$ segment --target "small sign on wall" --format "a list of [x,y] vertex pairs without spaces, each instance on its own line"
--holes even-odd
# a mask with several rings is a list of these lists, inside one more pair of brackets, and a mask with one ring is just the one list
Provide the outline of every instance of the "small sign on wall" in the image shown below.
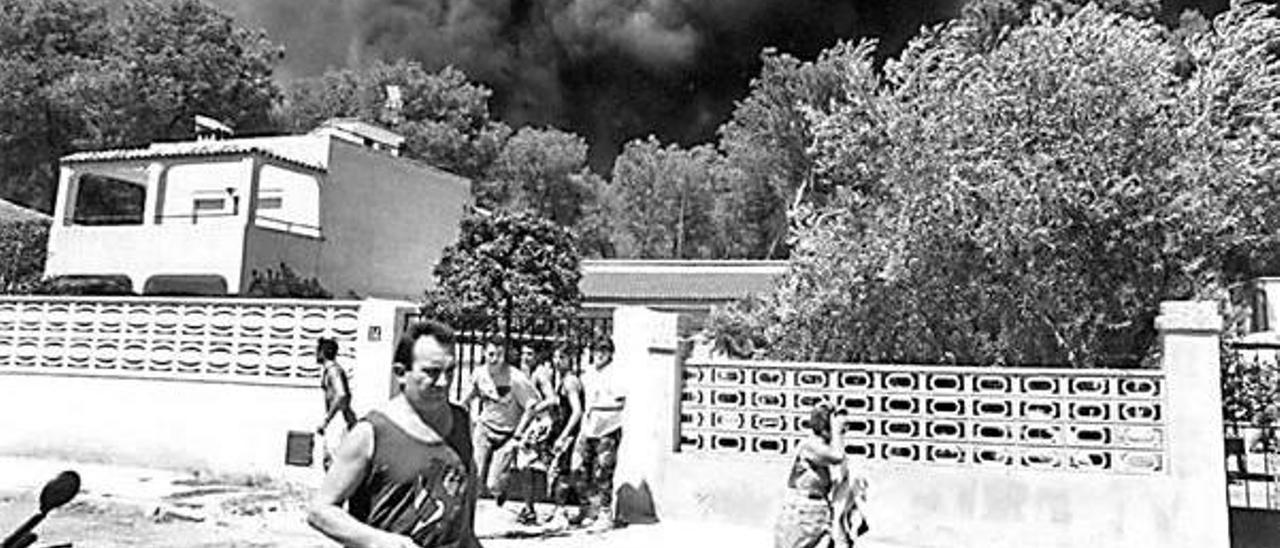
[[370,326],[368,329],[368,336],[367,338],[369,342],[380,342],[382,337],[382,333],[381,326]]

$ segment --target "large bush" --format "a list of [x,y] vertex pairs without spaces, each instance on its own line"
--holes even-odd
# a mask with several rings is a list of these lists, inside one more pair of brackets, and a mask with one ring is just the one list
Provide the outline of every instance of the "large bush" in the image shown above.
[[579,289],[579,256],[573,233],[549,220],[527,213],[500,212],[491,214],[473,213],[463,220],[458,242],[446,248],[434,272],[436,286],[427,292],[424,314],[449,320],[472,315],[506,316],[531,315],[562,317],[576,315],[582,298]]
[[49,223],[45,221],[0,221],[0,294],[30,293],[40,282],[45,265]]
[[1223,14],[1211,26],[1175,35],[1153,24],[1087,7],[1065,20],[1039,18],[1011,32],[994,48],[974,47],[974,29],[963,21],[924,34],[879,72],[865,47],[844,49],[844,97],[831,113],[814,113],[814,154],[821,183],[838,196],[832,205],[803,212],[794,219],[792,270],[775,292],[719,314],[712,324],[719,334],[753,339],[776,358],[852,361],[1104,365],[1134,364],[1147,355],[1156,337],[1151,324],[1161,300],[1210,296],[1232,273],[1223,269],[1229,258],[1272,245],[1277,229],[1276,166],[1280,83],[1280,24],[1261,7],[1243,4]]

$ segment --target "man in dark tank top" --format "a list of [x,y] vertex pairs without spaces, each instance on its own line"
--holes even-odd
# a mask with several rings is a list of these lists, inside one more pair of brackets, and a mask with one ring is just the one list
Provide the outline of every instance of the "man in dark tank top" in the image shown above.
[[399,341],[395,353],[395,370],[402,392],[360,420],[343,441],[307,516],[309,524],[345,547],[428,547],[467,548],[480,546],[473,532],[477,482],[472,456],[468,412],[449,403],[448,396],[454,366],[452,329],[442,324],[430,321],[411,324]]

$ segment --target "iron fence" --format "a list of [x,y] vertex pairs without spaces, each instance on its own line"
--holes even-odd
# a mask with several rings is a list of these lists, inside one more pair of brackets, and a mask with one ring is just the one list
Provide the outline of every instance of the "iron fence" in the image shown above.
[[[528,347],[533,348],[535,364],[550,359],[554,349],[562,345],[566,350],[565,357],[575,372],[594,361],[598,352],[598,343],[612,338],[612,317],[520,315],[505,316],[495,315],[468,315],[450,319],[448,323],[454,328],[456,337],[455,350],[457,369],[454,386],[460,396],[464,380],[469,377],[476,366],[484,365],[484,347],[492,341],[505,349],[506,362],[513,367],[519,367],[519,356],[522,349]],[[413,314],[406,318],[410,321],[422,318],[421,314]]]
[[1279,417],[1276,412],[1280,397],[1280,344],[1271,342],[1224,342],[1222,356],[1222,382],[1225,452],[1227,475],[1226,479],[1229,505],[1234,508],[1280,510],[1280,441],[1277,437]]
[[1251,423],[1228,422],[1224,425],[1228,496],[1230,506],[1236,508],[1280,510],[1280,456],[1280,446],[1277,442],[1277,429],[1275,425],[1258,426]]

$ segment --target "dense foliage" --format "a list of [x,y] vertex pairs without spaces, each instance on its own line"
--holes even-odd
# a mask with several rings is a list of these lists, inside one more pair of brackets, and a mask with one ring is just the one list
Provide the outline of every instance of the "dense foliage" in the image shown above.
[[[1011,31],[992,49],[973,48],[973,28],[964,20],[924,34],[879,73],[865,47],[843,50],[843,100],[832,112],[812,114],[817,182],[834,190],[834,202],[809,208],[796,218],[792,270],[776,292],[721,314],[715,324],[722,335],[750,338],[775,356],[794,359],[1093,365],[1133,364],[1146,355],[1155,338],[1151,325],[1160,300],[1209,295],[1233,273],[1226,269],[1230,256],[1273,245],[1280,213],[1274,200],[1280,91],[1280,24],[1261,7],[1243,4],[1223,14],[1211,26],[1176,37],[1153,23],[1086,7],[1065,19],[1042,17]],[[1176,70],[1182,52],[1190,53],[1191,70]]]
[[434,272],[436,286],[428,291],[424,311],[429,316],[451,320],[465,315],[532,316],[568,317],[577,313],[581,300],[579,289],[579,258],[575,240],[570,231],[546,219],[527,213],[498,212],[493,214],[473,213],[464,219],[457,243],[447,248]]
[[629,142],[615,163],[612,179],[604,188],[611,202],[604,212],[614,245],[624,258],[679,258],[683,259],[712,258],[716,255],[715,193],[720,179],[718,159],[713,149],[705,146],[687,149],[674,145],[664,146],[654,138]]
[[[491,91],[469,81],[462,72],[450,67],[432,74],[416,63],[402,60],[394,63],[377,62],[364,70],[335,70],[316,78],[298,80],[287,89],[285,98],[276,116],[281,127],[294,131],[309,131],[330,118],[353,117],[384,126],[405,136],[405,155],[470,178],[480,178],[499,152],[510,131],[506,126],[490,118],[488,103]],[[394,97],[391,89],[398,89],[399,97]]]
[[244,133],[267,129],[270,110],[279,92],[271,79],[273,65],[282,52],[261,33],[234,25],[230,16],[198,0],[133,0],[112,5],[84,0],[15,0],[0,3],[0,196],[46,212],[51,210],[59,157],[75,150],[144,146],[151,141],[188,138],[193,134],[193,115],[202,114],[225,120]]
[[588,144],[582,137],[552,128],[525,127],[508,139],[482,181],[477,181],[476,198],[479,205],[487,208],[529,212],[552,221],[561,226],[574,227],[583,218],[586,208],[595,198],[594,194],[599,186],[598,178],[587,169]]
[[46,221],[29,220],[31,221],[0,221],[0,257],[5,258],[0,263],[0,294],[29,293],[37,287],[43,275],[46,256],[46,245],[50,224]]

